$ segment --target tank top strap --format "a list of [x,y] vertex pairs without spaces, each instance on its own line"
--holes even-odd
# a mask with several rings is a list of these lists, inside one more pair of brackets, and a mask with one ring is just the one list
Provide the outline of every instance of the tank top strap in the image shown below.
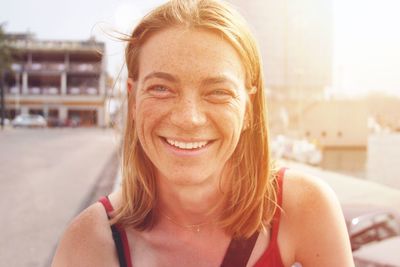
[[108,215],[112,212],[114,211],[114,209],[108,197],[104,196],[100,198],[99,201],[104,207]]
[[279,230],[280,220],[282,210],[283,196],[283,181],[286,168],[282,168],[278,171],[277,180],[277,203],[278,205],[275,212],[272,223],[272,234],[271,239],[272,243],[276,243]]
[[[117,252],[118,258],[120,265],[120,267],[132,267],[132,260],[131,260],[129,244],[126,233],[125,229],[120,225],[119,224],[115,224],[110,226],[112,233],[113,238]],[[102,196],[98,201],[102,204],[106,211],[109,219],[111,218],[110,215],[114,210],[114,209],[108,197],[107,197]]]

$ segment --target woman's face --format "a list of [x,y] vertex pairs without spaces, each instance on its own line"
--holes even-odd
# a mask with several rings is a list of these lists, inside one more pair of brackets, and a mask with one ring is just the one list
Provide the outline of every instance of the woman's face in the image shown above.
[[223,169],[236,147],[242,131],[244,121],[247,99],[244,72],[239,56],[232,46],[219,35],[207,30],[173,27],[154,34],[142,46],[139,59],[139,71],[138,80],[130,84],[135,92],[135,104],[132,112],[140,142],[146,154],[156,167],[157,176],[177,184],[186,185],[196,185],[211,181],[219,181]]

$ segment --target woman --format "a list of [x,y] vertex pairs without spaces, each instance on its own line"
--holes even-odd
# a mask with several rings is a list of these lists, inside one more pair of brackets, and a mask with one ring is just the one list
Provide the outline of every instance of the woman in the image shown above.
[[62,238],[52,266],[290,266],[296,261],[305,266],[353,266],[349,242],[339,204],[331,190],[317,180],[290,170],[275,170],[271,168],[269,156],[265,97],[260,56],[255,42],[242,18],[228,6],[213,0],[177,0],[166,3],[145,16],[129,38],[126,50],[126,60],[128,68],[128,115],[123,152],[123,188],[88,208],[73,221]]

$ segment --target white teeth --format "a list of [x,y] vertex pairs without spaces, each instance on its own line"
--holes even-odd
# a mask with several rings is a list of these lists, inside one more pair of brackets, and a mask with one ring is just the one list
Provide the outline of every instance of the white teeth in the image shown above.
[[207,141],[197,142],[182,142],[170,139],[166,139],[166,140],[169,144],[179,148],[182,149],[195,149],[203,147],[207,144]]

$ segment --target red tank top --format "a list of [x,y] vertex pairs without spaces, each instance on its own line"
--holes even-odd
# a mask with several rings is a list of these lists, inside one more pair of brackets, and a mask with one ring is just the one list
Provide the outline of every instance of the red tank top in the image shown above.
[[[281,213],[280,208],[277,208],[273,218],[272,225],[270,241],[268,247],[263,254],[258,260],[254,266],[255,267],[283,267],[283,265],[277,241],[278,236]],[[117,247],[118,256],[119,256],[120,263],[123,262],[122,266],[132,267],[132,263],[130,253],[129,245],[126,233],[123,227],[118,226],[120,225],[116,225],[112,227],[114,239],[115,237],[115,232],[118,232],[118,235],[121,240],[122,247]],[[278,173],[278,185],[277,200],[279,207],[282,207],[282,199],[283,179],[285,170],[283,167]],[[102,203],[108,215],[114,210],[108,198],[103,196],[99,201]]]

